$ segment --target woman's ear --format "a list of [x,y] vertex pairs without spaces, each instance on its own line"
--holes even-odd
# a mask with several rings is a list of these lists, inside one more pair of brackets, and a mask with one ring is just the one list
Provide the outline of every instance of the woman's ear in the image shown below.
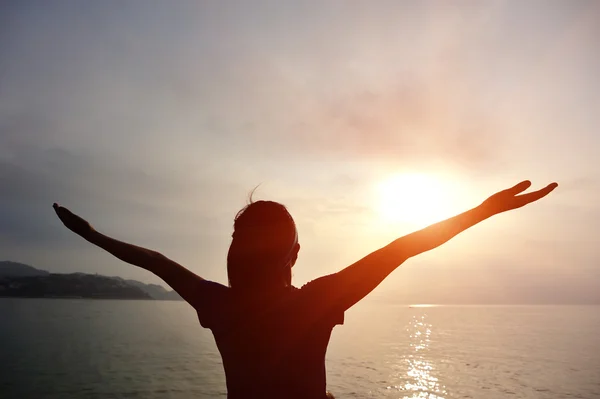
[[296,243],[292,251],[292,256],[290,264],[290,268],[294,266],[297,260],[299,251],[300,249],[300,244],[298,243]]

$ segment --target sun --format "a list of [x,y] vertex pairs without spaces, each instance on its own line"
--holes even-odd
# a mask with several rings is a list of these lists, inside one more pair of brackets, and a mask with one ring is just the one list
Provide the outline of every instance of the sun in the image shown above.
[[384,222],[389,223],[402,223],[419,226],[431,224],[451,216],[454,203],[451,190],[448,182],[434,175],[417,173],[403,173],[390,176],[377,186],[377,210]]

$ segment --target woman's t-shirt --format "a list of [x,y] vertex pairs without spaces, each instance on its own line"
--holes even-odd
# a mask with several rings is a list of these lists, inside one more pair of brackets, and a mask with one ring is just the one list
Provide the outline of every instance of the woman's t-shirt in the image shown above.
[[222,358],[227,381],[228,399],[249,398],[259,398],[320,399],[326,396],[326,384],[325,355],[333,326],[344,323],[344,309],[331,293],[333,281],[328,275],[306,284],[300,289],[292,287],[274,298],[257,301],[238,295],[229,287],[206,280],[199,291],[197,311],[201,326],[211,329]]

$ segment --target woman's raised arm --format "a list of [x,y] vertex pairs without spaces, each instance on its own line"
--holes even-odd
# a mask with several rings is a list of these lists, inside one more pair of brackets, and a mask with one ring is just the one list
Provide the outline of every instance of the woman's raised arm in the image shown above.
[[319,279],[313,281],[314,285],[323,287],[322,294],[324,302],[347,309],[368,294],[382,282],[389,274],[409,258],[438,247],[465,230],[494,215],[510,210],[515,209],[536,201],[547,195],[558,186],[555,182],[540,190],[525,194],[520,194],[532,185],[530,181],[523,181],[513,187],[494,194],[478,206],[468,211],[405,236],[370,254],[337,273],[325,277],[322,281],[328,281],[328,284],[319,284]]
[[162,279],[177,292],[186,301],[196,308],[199,304],[195,303],[199,293],[200,286],[204,279],[158,252],[114,239],[95,230],[87,221],[55,203],[53,207],[58,217],[67,228],[93,244],[105,250],[124,262],[143,268],[153,273]]

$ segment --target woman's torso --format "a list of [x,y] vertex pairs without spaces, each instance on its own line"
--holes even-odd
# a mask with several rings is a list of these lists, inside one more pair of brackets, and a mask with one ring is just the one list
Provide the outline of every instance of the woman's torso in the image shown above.
[[236,295],[229,288],[212,282],[212,311],[197,311],[202,325],[211,329],[222,357],[227,383],[228,399],[249,398],[258,398],[321,399],[326,397],[326,381],[325,356],[332,329],[337,324],[343,324],[343,312],[322,311],[324,304],[319,303],[319,298],[313,297],[309,289],[299,289],[292,287],[279,295],[258,300]]

